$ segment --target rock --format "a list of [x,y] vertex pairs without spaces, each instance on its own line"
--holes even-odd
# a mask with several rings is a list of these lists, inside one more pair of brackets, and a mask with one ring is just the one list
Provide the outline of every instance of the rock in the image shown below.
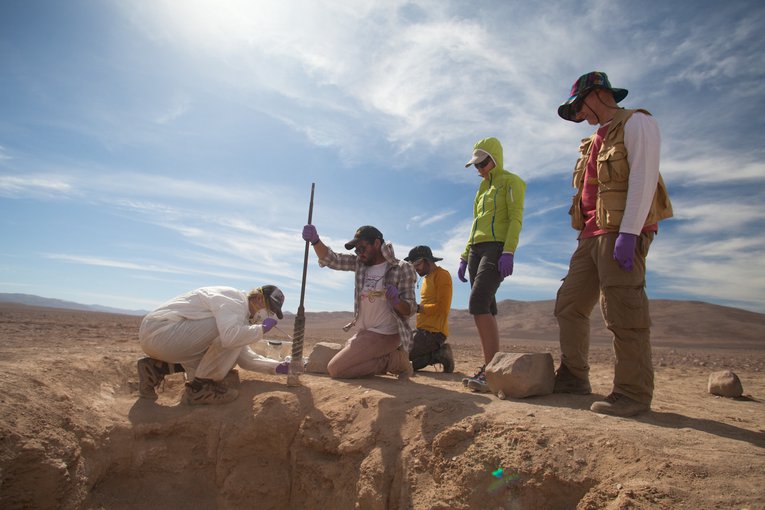
[[742,396],[743,392],[742,384],[738,376],[734,372],[727,370],[722,371],[718,371],[711,374],[708,381],[708,392],[711,394],[733,398]]
[[311,373],[327,373],[327,366],[330,360],[342,349],[342,345],[336,343],[324,342],[317,342],[314,346],[305,366],[305,371]]
[[552,355],[548,353],[519,353],[497,352],[486,368],[486,377],[489,387],[493,393],[497,394],[501,391],[506,398],[523,398],[532,396],[552,394],[554,385],[554,367]]

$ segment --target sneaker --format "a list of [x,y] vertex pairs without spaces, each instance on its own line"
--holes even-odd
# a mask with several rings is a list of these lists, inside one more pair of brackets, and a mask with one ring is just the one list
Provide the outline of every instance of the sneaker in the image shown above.
[[602,401],[595,402],[591,405],[590,410],[600,414],[606,414],[621,417],[629,417],[650,410],[650,404],[645,404],[634,400],[620,393],[611,393]]
[[441,364],[443,368],[443,373],[453,373],[454,369],[454,363],[453,354],[450,345],[445,343],[441,347],[436,356],[437,361],[435,362]]
[[209,379],[205,379],[195,378],[192,382],[186,383],[185,396],[187,402],[192,405],[211,405],[224,404],[235,400],[238,396],[238,391],[223,384]]
[[483,372],[468,381],[467,385],[472,391],[476,392],[487,393],[491,391],[487,382],[486,377],[485,370]]
[[564,393],[582,395],[587,395],[591,394],[591,385],[587,379],[581,379],[573,375],[566,365],[561,364],[555,375],[555,380],[553,392],[556,393]]
[[475,374],[473,376],[469,377],[463,377],[462,382],[463,386],[468,386],[469,381],[477,378],[484,373],[485,369],[485,365],[480,367],[479,367]]
[[158,398],[156,389],[163,381],[166,373],[168,373],[167,364],[161,361],[149,357],[145,357],[138,360],[137,365],[137,369],[139,380],[139,393],[140,397],[155,400]]

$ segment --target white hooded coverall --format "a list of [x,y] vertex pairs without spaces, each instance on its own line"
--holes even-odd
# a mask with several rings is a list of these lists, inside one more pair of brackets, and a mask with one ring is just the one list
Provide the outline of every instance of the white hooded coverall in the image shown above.
[[142,348],[148,356],[165,362],[182,364],[187,374],[187,379],[203,378],[221,381],[237,363],[242,369],[273,374],[278,361],[263,357],[254,352],[249,345],[263,338],[263,327],[258,324],[251,325],[247,293],[230,287],[213,286],[200,288],[181,295],[167,302],[145,316],[139,329],[139,339]]

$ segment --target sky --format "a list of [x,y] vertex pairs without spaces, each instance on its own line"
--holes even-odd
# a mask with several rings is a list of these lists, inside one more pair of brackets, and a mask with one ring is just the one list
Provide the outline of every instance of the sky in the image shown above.
[[[467,241],[480,175],[465,165],[477,140],[494,135],[504,144],[504,166],[527,181],[524,221],[513,274],[500,285],[497,300],[553,300],[578,241],[569,221],[572,173],[580,139],[591,135],[593,126],[562,121],[556,113],[578,75],[595,70],[607,72],[613,86],[630,90],[621,106],[650,110],[662,129],[661,168],[676,216],[663,222],[648,255],[647,293],[651,299],[695,300],[765,312],[765,5],[760,1],[569,1],[237,0],[2,0],[0,8],[0,290],[134,310],[148,310],[181,293],[201,286],[226,285],[245,290],[265,284],[277,284],[286,294],[285,310],[295,312],[299,306],[305,245],[300,232],[307,221],[311,186],[315,182],[313,221],[323,242],[339,252],[361,224],[377,225],[402,259],[414,245],[427,244],[454,278],[453,308],[467,309],[469,285],[456,280],[459,257]],[[310,250],[304,303],[306,312],[353,310],[353,274],[321,268]]]

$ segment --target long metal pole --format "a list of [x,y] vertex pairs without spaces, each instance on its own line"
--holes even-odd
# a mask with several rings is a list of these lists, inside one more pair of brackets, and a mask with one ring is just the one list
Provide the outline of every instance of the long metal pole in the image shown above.
[[[300,301],[294,323],[292,343],[292,354],[287,383],[291,386],[299,385],[299,374],[303,373],[303,343],[305,328],[305,319],[304,300],[306,283],[309,248],[309,242],[306,240],[305,245]],[[311,190],[308,217],[308,224],[312,224],[312,217],[315,183],[312,183]]]

